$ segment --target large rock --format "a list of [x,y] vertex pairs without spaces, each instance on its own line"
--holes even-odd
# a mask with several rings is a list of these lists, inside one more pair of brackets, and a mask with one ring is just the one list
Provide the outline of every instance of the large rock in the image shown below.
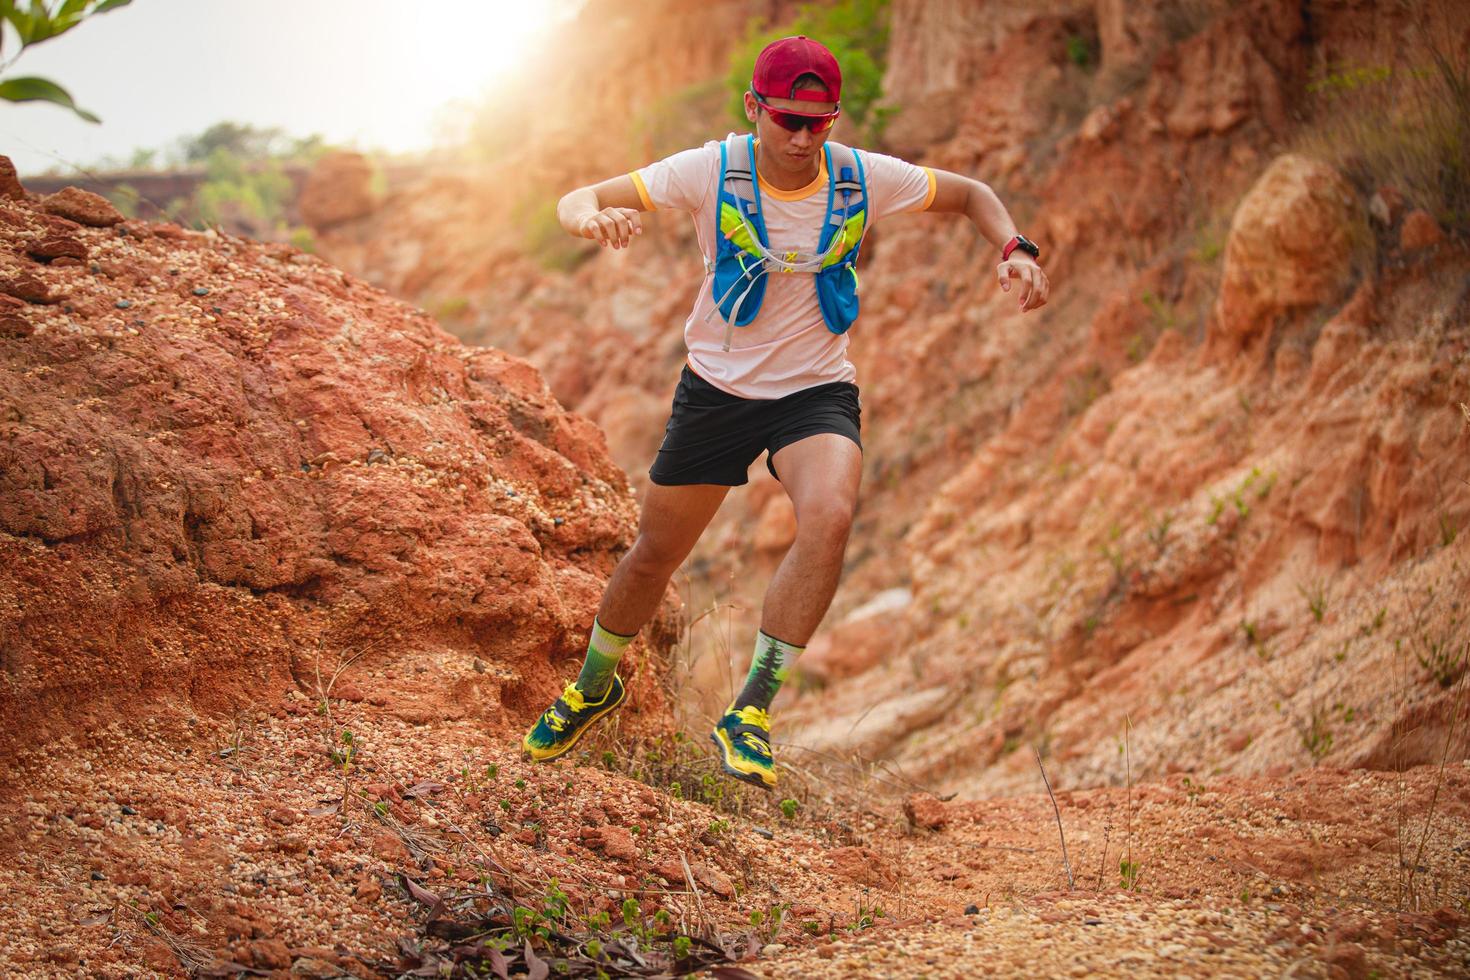
[[352,152],[335,152],[324,155],[315,165],[305,181],[298,203],[304,221],[312,228],[319,231],[373,213],[379,203],[373,189],[374,166],[364,154]]
[[1211,329],[1211,339],[1231,350],[1267,336],[1275,325],[1293,314],[1337,299],[1352,279],[1354,249],[1367,238],[1364,210],[1348,182],[1332,166],[1298,154],[1286,154],[1274,160],[1236,209],[1226,246],[1223,277]]

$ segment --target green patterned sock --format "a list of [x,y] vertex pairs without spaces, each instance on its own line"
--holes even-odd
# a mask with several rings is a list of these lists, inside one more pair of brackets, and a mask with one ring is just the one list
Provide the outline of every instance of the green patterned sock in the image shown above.
[[734,701],[736,709],[753,705],[762,709],[768,709],[779,688],[788,676],[790,666],[805,648],[790,644],[770,636],[761,631],[757,636],[752,663],[743,688]]
[[576,682],[578,688],[590,701],[598,701],[604,696],[611,685],[613,676],[622,655],[637,633],[625,636],[608,631],[595,619],[586,659]]

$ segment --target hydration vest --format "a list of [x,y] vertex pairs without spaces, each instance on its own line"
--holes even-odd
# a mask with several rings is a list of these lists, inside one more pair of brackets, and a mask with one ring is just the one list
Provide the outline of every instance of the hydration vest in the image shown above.
[[827,329],[842,335],[856,320],[859,310],[856,264],[866,225],[866,186],[863,164],[855,149],[829,141],[822,146],[829,178],[827,207],[816,254],[771,251],[761,209],[761,196],[754,164],[754,136],[731,135],[721,145],[721,164],[716,221],[716,257],[705,264],[713,272],[712,293],[715,303],[706,320],[717,310],[727,322],[724,350],[729,351],[734,327],[745,327],[757,316],[764,296],[767,275],[771,272],[813,274],[819,305]]

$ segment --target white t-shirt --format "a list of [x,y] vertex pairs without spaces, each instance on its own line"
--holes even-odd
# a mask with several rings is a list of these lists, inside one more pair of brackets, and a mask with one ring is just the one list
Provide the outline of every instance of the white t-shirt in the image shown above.
[[[723,350],[728,325],[714,305],[711,273],[706,274],[684,329],[690,368],[720,390],[745,398],[773,399],[822,383],[856,380],[856,369],[847,357],[848,335],[829,332],[822,317],[812,275],[773,273],[766,277],[765,295],[758,315],[748,324],[731,330],[730,351]],[[676,209],[692,212],[701,251],[708,260],[715,258],[715,222],[721,141],[710,141],[639,169],[631,174],[646,209]],[[828,183],[824,154],[819,155],[819,175],[805,188],[783,192],[760,180],[761,207],[771,250],[816,253],[826,212]],[[869,224],[893,213],[925,210],[932,203],[936,187],[933,171],[887,155],[859,150],[867,183]]]

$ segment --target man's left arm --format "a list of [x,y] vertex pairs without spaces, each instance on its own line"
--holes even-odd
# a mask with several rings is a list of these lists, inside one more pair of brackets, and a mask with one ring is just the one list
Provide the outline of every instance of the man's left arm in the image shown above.
[[[926,211],[965,214],[986,239],[999,251],[1018,234],[1015,223],[993,190],[985,183],[948,171],[932,169],[936,181],[933,200]],[[1020,310],[1024,312],[1045,305],[1049,292],[1049,282],[1045,273],[1031,255],[1017,248],[995,268],[1000,288],[1009,292],[1012,278],[1018,280],[1020,287]]]

